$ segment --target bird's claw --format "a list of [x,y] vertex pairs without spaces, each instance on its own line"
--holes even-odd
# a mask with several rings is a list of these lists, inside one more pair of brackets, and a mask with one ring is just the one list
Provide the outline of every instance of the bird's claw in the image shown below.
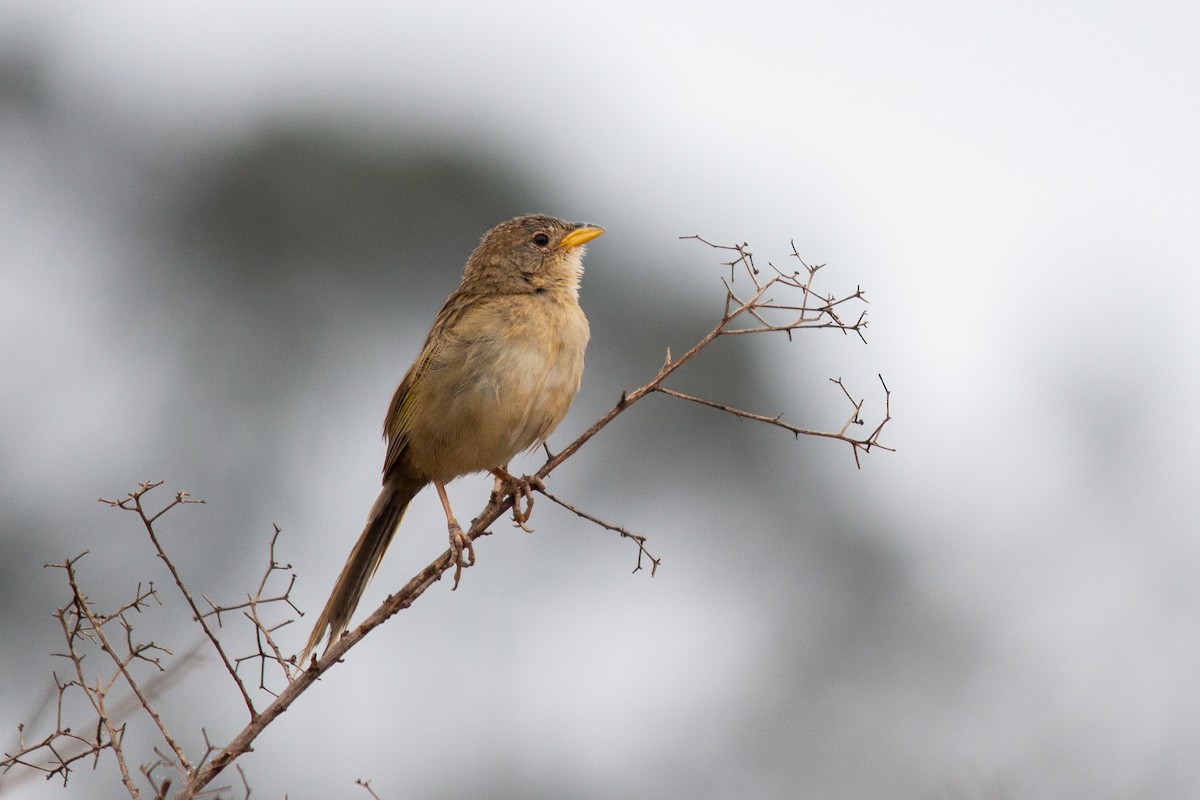
[[514,525],[527,532],[534,532],[526,524],[530,517],[534,503],[533,491],[538,490],[545,491],[545,485],[541,478],[535,475],[518,477],[512,475],[502,470],[494,472],[496,480],[492,495],[494,499],[511,496]]
[[472,540],[466,536],[457,522],[451,521],[448,528],[450,548],[454,558],[455,568],[454,583],[452,590],[458,588],[463,568],[475,565],[475,554]]

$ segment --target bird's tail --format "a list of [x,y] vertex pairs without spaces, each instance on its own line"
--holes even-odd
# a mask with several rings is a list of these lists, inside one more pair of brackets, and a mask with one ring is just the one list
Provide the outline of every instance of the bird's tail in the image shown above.
[[423,483],[390,481],[384,486],[369,514],[367,523],[335,583],[333,590],[311,633],[299,662],[303,666],[310,654],[318,647],[328,629],[330,645],[346,630],[350,619],[366,587],[374,575],[410,501],[422,487]]

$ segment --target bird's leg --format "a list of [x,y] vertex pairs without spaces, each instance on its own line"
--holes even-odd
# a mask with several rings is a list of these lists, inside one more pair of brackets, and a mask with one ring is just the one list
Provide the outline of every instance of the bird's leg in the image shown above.
[[511,495],[513,499],[513,518],[516,526],[527,532],[534,532],[526,524],[530,517],[534,502],[533,492],[535,489],[544,490],[545,486],[542,480],[536,476],[524,476],[519,478],[508,472],[505,466],[490,470],[497,480],[492,495],[499,497]]
[[440,481],[433,482],[447,518],[450,549],[455,557],[455,568],[454,585],[451,589],[456,589],[459,583],[463,568],[475,565],[475,554],[472,541],[464,534],[451,509],[444,483]]

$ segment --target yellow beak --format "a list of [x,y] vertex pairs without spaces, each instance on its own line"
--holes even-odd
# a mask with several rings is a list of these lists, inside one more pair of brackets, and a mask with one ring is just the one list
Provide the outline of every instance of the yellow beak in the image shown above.
[[564,250],[568,250],[592,240],[604,233],[605,229],[595,226],[587,225],[583,225],[567,233],[561,241],[559,247]]

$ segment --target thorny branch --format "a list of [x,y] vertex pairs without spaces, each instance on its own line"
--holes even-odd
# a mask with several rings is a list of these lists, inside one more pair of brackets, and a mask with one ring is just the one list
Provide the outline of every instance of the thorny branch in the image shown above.
[[544,489],[537,490],[552,501],[565,509],[590,522],[607,530],[620,534],[621,538],[627,538],[633,541],[638,547],[638,557],[633,573],[643,570],[643,556],[650,562],[650,575],[654,576],[662,560],[654,557],[646,548],[647,537],[633,533],[621,526],[613,525],[582,511],[552,494]]
[[370,786],[370,780],[356,779],[355,784],[365,789],[373,800],[381,800],[381,799]]
[[[57,655],[69,661],[76,676],[67,682],[55,678],[57,713],[54,732],[36,741],[26,741],[23,725],[18,727],[18,746],[0,762],[0,776],[20,765],[49,777],[59,777],[66,783],[75,762],[91,756],[94,766],[103,750],[112,750],[123,783],[132,798],[142,797],[123,749],[128,718],[143,712],[156,728],[166,750],[155,748],[156,761],[139,768],[157,798],[168,798],[172,784],[184,784],[203,768],[210,755],[223,749],[207,743],[203,757],[193,765],[153,703],[163,690],[196,662],[197,647],[165,667],[160,657],[172,655],[171,651],[154,643],[136,642],[126,612],[142,610],[150,600],[160,601],[153,583],[145,590],[140,584],[134,599],[107,613],[98,611],[80,587],[76,566],[80,556],[51,566],[65,570],[72,600],[56,614],[66,641],[66,652]],[[273,661],[286,671],[292,669],[272,635],[285,623],[269,626],[261,617],[262,606],[282,602],[297,611],[289,596],[294,574],[283,594],[267,594],[268,582],[275,573],[292,569],[274,557],[280,530],[276,526],[269,548],[269,562],[255,593],[242,603],[222,607],[205,598],[212,609],[201,616],[214,616],[221,625],[221,615],[240,610],[256,628],[259,654],[232,660],[236,663],[258,657]],[[147,481],[121,501],[100,501],[113,507],[136,512],[191,610],[199,608],[154,528],[165,512],[177,506],[196,503],[182,493],[157,513],[147,512],[143,504],[145,495],[162,484]],[[65,719],[64,708],[69,691],[79,690],[92,708],[94,736],[79,736]],[[100,677],[88,674],[84,667],[88,647],[96,647],[115,665],[111,674]],[[205,625],[206,642],[217,650],[224,664],[232,662],[214,631]],[[137,678],[132,671],[136,662],[146,662],[156,670],[147,681]],[[118,683],[129,691],[129,698],[113,703],[110,698]],[[105,632],[111,626],[119,627],[121,638]],[[12,783],[6,778],[0,785],[0,793]],[[170,776],[158,778],[159,770],[170,771]]]
[[254,704],[243,682],[197,605],[191,594],[186,588],[177,568],[165,552],[154,529],[153,524],[156,520],[176,506],[186,504],[203,504],[204,500],[194,500],[189,498],[186,492],[179,492],[173,501],[154,514],[148,515],[142,503],[142,497],[149,491],[161,485],[161,481],[155,483],[143,483],[138,491],[130,493],[127,497],[117,501],[112,501],[99,498],[101,502],[116,508],[136,513],[141,521],[160,559],[165,563],[182,595],[192,611],[194,620],[198,623],[218,654],[227,671],[237,686],[252,718],[255,714]]
[[[120,676],[149,716],[183,769],[190,770],[191,766],[181,746],[177,743],[129,670],[130,662],[141,659],[162,668],[157,656],[146,656],[147,652],[160,651],[170,656],[170,651],[151,643],[145,644],[135,644],[132,640],[132,627],[122,613],[102,621],[93,611],[90,604],[79,588],[73,562],[67,561],[65,566],[72,595],[72,611],[75,629],[94,639],[114,663]],[[119,653],[110,642],[104,631],[104,624],[115,619],[119,620],[126,633],[126,653]],[[75,662],[77,668],[82,668],[81,659]],[[84,676],[79,673],[80,682],[84,683]],[[140,597],[133,604],[140,605]]]
[[[146,661],[162,669],[157,653],[170,653],[154,644],[137,645],[124,614],[157,597],[153,586],[110,616],[96,614],[80,590],[72,559],[56,566],[66,569],[73,600],[57,614],[61,624],[76,677],[66,683],[56,680],[59,708],[56,733],[36,741],[26,741],[23,727],[18,727],[18,748],[0,762],[0,775],[19,764],[65,780],[73,762],[89,756],[97,761],[104,750],[113,751],[122,780],[133,799],[139,797],[122,748],[125,726],[107,704],[108,691],[121,679],[156,725],[168,751],[155,749],[157,760],[140,768],[158,798],[191,798],[210,793],[213,780],[251,748],[260,733],[373,629],[409,606],[456,564],[449,549],[378,606],[360,625],[331,643],[320,658],[314,654],[306,665],[284,656],[273,635],[291,620],[272,625],[261,619],[261,606],[282,603],[299,613],[289,597],[295,574],[281,593],[268,595],[265,588],[274,574],[292,569],[276,560],[277,526],[270,542],[268,565],[254,594],[235,604],[219,605],[201,594],[210,609],[202,612],[160,541],[153,524],[175,506],[197,503],[182,492],[156,513],[147,513],[141,498],[162,483],[145,483],[120,501],[103,501],[114,507],[136,513],[208,641],[217,652],[251,715],[248,724],[225,746],[213,745],[204,734],[206,749],[194,767],[152,706],[152,694],[141,690],[128,668],[132,661]],[[624,392],[614,406],[556,455],[547,452],[547,459],[530,480],[538,492],[579,517],[630,540],[638,547],[636,573],[647,559],[653,576],[662,562],[646,548],[647,538],[583,512],[537,485],[616,418],[645,396],[659,394],[712,408],[738,418],[779,427],[795,435],[834,439],[850,446],[859,467],[861,455],[876,449],[891,450],[878,440],[890,418],[890,391],[880,375],[884,396],[882,418],[866,437],[854,435],[854,429],[863,427],[863,399],[856,400],[840,378],[832,379],[850,403],[852,411],[836,432],[806,428],[783,421],[782,414],[767,416],[667,388],[664,382],[721,336],[780,333],[790,338],[799,330],[828,329],[856,335],[865,343],[866,312],[859,307],[867,302],[861,287],[843,296],[819,293],[813,286],[822,266],[805,263],[792,242],[791,253],[803,270],[759,269],[747,244],[718,245],[697,236],[684,236],[729,254],[723,313],[718,323],[681,356],[668,355],[656,374],[640,388]],[[223,616],[238,610],[254,627],[258,651],[248,656],[230,659],[208,620],[223,628]],[[525,521],[533,496],[494,495],[465,534],[473,541],[491,532],[487,528],[510,510],[518,524]],[[71,686],[83,689],[99,721],[93,738],[72,733],[62,718],[62,696]],[[96,641],[118,668],[107,680],[88,683],[79,642]],[[259,688],[274,695],[268,706],[257,709],[237,668],[247,660],[259,661]],[[125,632],[125,650],[118,651],[101,630],[116,619]],[[267,687],[266,668],[272,662],[280,667],[286,685],[276,694]],[[61,751],[65,742],[80,749],[70,756]],[[250,793],[244,774],[240,776],[246,798]],[[156,778],[158,770],[170,770],[171,777]],[[749,285],[735,290],[739,275]],[[367,781],[357,783],[375,796]],[[528,504],[524,509],[513,508],[522,499]]]
[[222,623],[221,615],[232,611],[241,610],[245,618],[251,622],[255,629],[257,652],[236,658],[234,663],[239,666],[245,662],[258,660],[259,664],[259,688],[272,694],[276,694],[267,685],[266,671],[269,664],[275,664],[282,670],[286,679],[290,680],[295,667],[282,652],[274,637],[276,632],[291,623],[294,619],[287,619],[270,626],[261,618],[260,607],[270,604],[284,603],[299,616],[303,613],[291,600],[290,595],[296,581],[296,574],[290,574],[286,588],[279,594],[272,596],[264,596],[268,582],[276,572],[286,572],[293,569],[293,565],[279,562],[276,556],[276,548],[281,530],[276,524],[269,545],[268,565],[260,580],[255,593],[247,596],[245,601],[228,605],[218,605],[205,595],[204,599],[211,608],[204,616],[215,616],[219,627]]
[[[147,589],[139,585],[132,600],[105,614],[95,611],[79,585],[76,564],[87,552],[58,564],[46,566],[64,570],[71,593],[69,601],[55,612],[66,646],[66,652],[54,654],[68,661],[74,677],[64,681],[54,674],[55,731],[33,742],[26,741],[24,725],[17,725],[18,741],[15,750],[0,761],[0,773],[5,776],[5,786],[19,782],[23,775],[18,775],[10,781],[8,774],[14,766],[21,765],[31,770],[28,774],[42,773],[47,779],[59,777],[65,785],[76,762],[89,758],[95,764],[104,750],[112,750],[123,783],[133,796],[137,794],[123,749],[127,721],[136,709],[144,709],[164,733],[172,747],[178,747],[149,705],[167,686],[175,675],[161,664],[160,655],[171,655],[169,650],[156,644],[135,641],[127,613],[141,610],[152,601],[158,602],[157,591],[151,583]],[[80,692],[91,708],[94,721],[82,727],[82,731],[93,730],[89,736],[76,732],[67,720],[69,698]],[[102,676],[88,675],[84,668],[85,649],[95,647],[111,661],[113,669]],[[147,680],[137,680],[131,670],[139,661],[150,665],[157,671]],[[129,698],[111,698],[122,687],[130,693]],[[180,664],[190,663],[190,653]]]
[[[74,680],[61,681],[55,673],[53,686],[43,706],[54,710],[54,731],[35,742],[26,741],[24,733],[27,726],[23,723],[17,726],[17,742],[13,752],[0,762],[0,795],[39,773],[48,780],[57,776],[66,783],[74,763],[89,758],[95,763],[104,749],[120,750],[121,740],[105,739],[99,735],[111,728],[124,732],[126,721],[142,709],[135,695],[128,694],[112,702],[108,696],[111,679],[103,683],[104,697],[87,699],[94,714],[97,699],[103,702],[105,717],[81,726],[72,726],[67,720],[68,693],[75,689],[86,694],[96,686],[96,681],[80,685],[77,671],[83,667],[74,660],[84,658],[83,648],[91,641],[84,635],[67,640],[67,652],[53,655],[72,661],[72,669],[78,676]],[[159,669],[141,683],[143,696],[152,701],[162,696],[198,663],[199,644],[181,655],[168,667]],[[134,601],[126,604],[116,611],[103,616],[107,620],[127,610],[137,610]],[[73,612],[73,601],[53,615],[63,626],[63,612]],[[90,726],[97,734],[90,739],[75,732],[77,728],[85,731]],[[63,632],[81,632],[74,620],[70,620]],[[26,772],[13,774],[9,770],[18,765],[28,768]],[[46,566],[65,570],[68,562]],[[139,599],[145,599],[140,586],[137,595]],[[82,555],[68,561],[73,565]],[[41,709],[33,715],[40,716]]]

